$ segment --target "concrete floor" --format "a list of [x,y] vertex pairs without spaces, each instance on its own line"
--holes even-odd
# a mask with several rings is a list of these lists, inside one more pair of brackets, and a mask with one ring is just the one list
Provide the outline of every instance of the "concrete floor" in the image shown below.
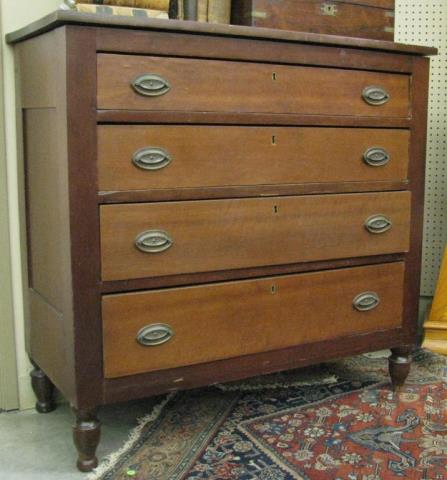
[[[67,404],[61,404],[54,412],[42,415],[32,410],[21,412],[0,413],[0,480],[81,480],[86,477],[75,469],[76,454],[72,441],[71,426],[74,418]],[[120,448],[127,439],[129,432],[137,423],[137,418],[150,413],[155,399],[147,399],[141,401],[105,407],[100,410],[100,419],[102,423],[102,438],[98,451],[98,458],[100,459]]]

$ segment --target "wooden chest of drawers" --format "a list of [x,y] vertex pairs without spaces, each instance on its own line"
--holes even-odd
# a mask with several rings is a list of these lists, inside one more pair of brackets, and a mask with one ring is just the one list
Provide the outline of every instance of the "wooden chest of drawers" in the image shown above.
[[402,385],[409,370],[411,347],[415,342],[420,270],[428,73],[428,56],[436,50],[392,43],[240,27],[83,15],[61,11],[9,37],[16,45],[22,90],[26,171],[30,293],[30,318],[27,330],[29,355],[35,365],[32,377],[39,412],[51,411],[54,384],[74,406],[77,420],[74,430],[81,471],[94,468],[100,429],[95,410],[99,405],[252,376],[382,348],[392,348],[390,367],[394,387]]

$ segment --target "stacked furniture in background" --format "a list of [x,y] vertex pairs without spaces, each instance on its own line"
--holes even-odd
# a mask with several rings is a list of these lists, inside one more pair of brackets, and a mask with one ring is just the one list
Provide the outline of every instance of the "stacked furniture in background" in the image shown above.
[[394,0],[233,0],[232,23],[236,24],[270,28],[276,28],[290,30],[384,40],[394,40]]
[[53,410],[52,387],[56,385],[75,409],[74,441],[79,452],[78,467],[85,472],[95,467],[100,427],[96,409],[102,405],[273,372],[383,348],[392,348],[390,370],[394,387],[400,387],[408,374],[416,335],[421,255],[428,76],[430,48],[395,44],[391,42],[244,27],[120,17],[91,16],[61,11],[7,37],[16,47],[21,84],[26,161],[31,316],[27,328],[27,350],[36,367],[31,376],[41,413]]

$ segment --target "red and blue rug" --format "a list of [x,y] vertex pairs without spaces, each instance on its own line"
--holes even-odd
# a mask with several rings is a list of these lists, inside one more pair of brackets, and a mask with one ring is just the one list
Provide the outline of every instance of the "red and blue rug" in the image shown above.
[[170,397],[150,415],[141,421],[125,447],[110,458],[90,478],[97,480],[315,480],[325,479],[342,480],[398,480],[402,479],[447,480],[447,364],[445,358],[420,350],[415,356],[411,374],[404,389],[397,395],[391,391],[387,370],[387,360],[382,356],[360,356],[321,366],[319,371],[306,369],[265,377],[247,382],[180,393]]

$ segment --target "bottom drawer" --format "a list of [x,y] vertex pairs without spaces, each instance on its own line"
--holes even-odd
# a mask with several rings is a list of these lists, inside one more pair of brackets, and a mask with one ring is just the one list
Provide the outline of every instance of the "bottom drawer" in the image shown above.
[[195,364],[288,347],[304,343],[316,342],[351,335],[395,328],[401,326],[403,301],[404,263],[398,263],[351,268],[208,285],[104,296],[102,302],[104,341],[104,366],[106,378],[111,378]]

